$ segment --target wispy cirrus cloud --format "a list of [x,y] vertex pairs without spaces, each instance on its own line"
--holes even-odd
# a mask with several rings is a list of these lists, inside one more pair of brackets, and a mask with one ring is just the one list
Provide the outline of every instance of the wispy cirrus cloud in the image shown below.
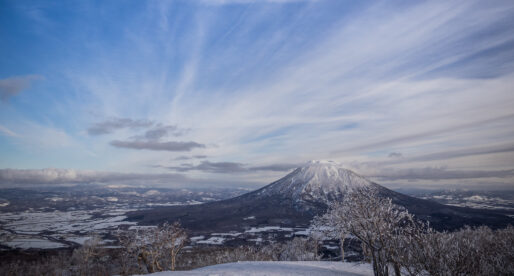
[[2,134],[6,136],[15,137],[19,136],[19,135],[11,130],[4,126],[0,125],[0,134]]
[[514,169],[504,170],[453,170],[443,167],[426,167],[422,168],[394,169],[385,169],[373,174],[366,175],[369,177],[373,177],[382,180],[392,181],[397,180],[406,180],[410,181],[427,180],[435,181],[461,179],[470,179],[493,178],[514,178]]
[[514,144],[499,144],[501,145],[486,146],[474,147],[462,149],[451,150],[440,152],[433,153],[407,158],[401,162],[431,161],[440,160],[445,160],[464,157],[485,155],[492,154],[503,153],[507,153],[514,152]]
[[[214,0],[210,1],[150,1],[129,5],[125,13],[118,15],[119,6],[111,2],[104,2],[74,10],[63,6],[42,6],[37,13],[50,24],[24,24],[26,30],[42,29],[42,37],[33,37],[46,55],[33,58],[41,62],[52,60],[52,67],[42,63],[40,68],[55,68],[44,73],[49,79],[58,80],[39,92],[33,100],[0,110],[0,123],[16,133],[26,136],[9,118],[27,118],[63,132],[98,155],[97,166],[131,171],[140,169],[165,171],[164,167],[154,168],[148,164],[163,164],[192,175],[201,174],[222,178],[224,172],[266,180],[287,170],[287,164],[313,159],[332,159],[345,164],[362,163],[362,173],[376,172],[386,168],[396,169],[445,168],[424,173],[460,176],[456,171],[508,171],[512,166],[509,146],[514,136],[513,120],[514,48],[514,3],[507,1],[460,1],[388,2]],[[33,153],[13,144],[15,152],[10,160],[33,160]],[[70,150],[51,162],[83,159],[77,150]],[[14,1],[1,11],[26,21]],[[64,45],[55,45],[53,38],[61,33],[85,35],[63,41]],[[77,128],[86,130],[93,117],[112,118],[89,126],[87,138],[78,135]],[[420,172],[391,181],[411,181],[415,176],[429,180]],[[27,51],[5,43],[16,56],[23,57]],[[194,153],[177,157],[168,155],[174,151]],[[74,15],[67,18],[51,18],[56,13]],[[193,154],[209,156],[210,162],[201,164],[207,158],[195,158]],[[103,13],[116,14],[112,18],[101,20]],[[110,26],[108,35],[103,32],[106,22]],[[16,41],[17,37],[8,37],[6,41]],[[507,184],[509,178],[497,178]],[[119,149],[142,149],[137,152]],[[51,29],[61,25],[65,30]],[[53,49],[74,49],[68,52]],[[39,131],[31,131],[34,138]]]

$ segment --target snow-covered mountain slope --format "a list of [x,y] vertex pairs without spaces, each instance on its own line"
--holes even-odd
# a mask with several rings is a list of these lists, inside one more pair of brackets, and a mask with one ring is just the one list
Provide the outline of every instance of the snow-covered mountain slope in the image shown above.
[[279,195],[283,197],[290,198],[296,201],[306,201],[310,202],[314,201],[326,203],[338,199],[354,189],[373,185],[372,182],[350,170],[344,168],[341,164],[331,161],[311,161],[301,167],[296,169],[291,173],[271,184],[257,191],[256,194],[263,196]]
[[312,261],[306,262],[245,262],[229,263],[205,267],[189,271],[170,271],[147,274],[154,276],[167,276],[190,275],[200,276],[201,275],[222,275],[226,276],[253,275],[268,275],[272,276],[299,275],[317,275],[324,276],[333,275],[346,276],[369,275],[373,275],[372,267],[368,264],[354,263],[330,262],[320,261],[316,262]]

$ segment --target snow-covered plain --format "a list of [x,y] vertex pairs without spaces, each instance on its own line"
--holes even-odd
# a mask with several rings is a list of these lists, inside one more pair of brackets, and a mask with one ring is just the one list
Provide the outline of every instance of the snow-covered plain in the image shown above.
[[28,249],[32,248],[47,249],[51,249],[67,247],[68,246],[58,242],[54,242],[44,238],[16,238],[12,240],[7,242],[2,243],[5,245],[14,248]]
[[[27,249],[32,248],[49,249],[73,246],[75,244],[82,244],[94,234],[103,235],[109,232],[117,229],[121,226],[132,229],[141,228],[146,228],[149,226],[137,226],[135,222],[125,221],[127,212],[140,210],[155,206],[193,205],[203,203],[195,200],[189,200],[185,202],[159,203],[146,203],[137,205],[131,205],[124,203],[119,203],[117,197],[106,197],[110,205],[89,209],[69,209],[65,211],[56,210],[48,212],[45,208],[14,212],[0,212],[0,234],[4,235],[0,241],[0,245],[15,248]],[[221,245],[225,239],[218,240],[204,241],[205,244],[210,244]],[[151,190],[146,193],[147,196],[157,195],[158,191]],[[51,201],[60,201],[65,199],[59,197],[46,198]],[[0,204],[6,200],[0,199]]]
[[[0,214],[0,228],[5,237],[9,239],[4,240],[0,240],[0,244],[8,247],[25,249],[34,248],[46,249],[66,247],[70,246],[70,243],[81,244],[86,240],[89,239],[91,234],[101,234],[111,230],[117,229],[120,225],[133,225],[137,223],[123,220],[127,217],[123,214],[136,209],[112,207],[114,208],[109,208],[89,210],[59,211],[47,212],[35,210],[22,212],[6,212]],[[94,216],[100,211],[105,215],[102,217]]]
[[154,273],[148,275],[157,276],[194,275],[217,275],[221,276],[244,275],[267,275],[271,276],[278,275],[282,276],[289,275],[313,275],[326,276],[333,275],[346,276],[369,275],[373,275],[372,267],[368,264],[334,262],[314,261],[305,261],[301,262],[245,262],[229,263],[205,267],[189,271],[170,271]]

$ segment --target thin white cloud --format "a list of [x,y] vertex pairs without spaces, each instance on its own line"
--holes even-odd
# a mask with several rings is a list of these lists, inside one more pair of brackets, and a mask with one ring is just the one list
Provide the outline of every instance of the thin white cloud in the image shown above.
[[440,180],[463,179],[497,178],[514,178],[514,169],[504,170],[449,170],[448,168],[440,167],[426,167],[422,168],[396,169],[385,169],[373,174],[369,174],[366,176],[384,180],[392,181],[397,180],[407,180],[412,181],[423,180],[442,181]]
[[0,133],[6,136],[15,137],[20,136],[6,127],[1,125],[0,125]]

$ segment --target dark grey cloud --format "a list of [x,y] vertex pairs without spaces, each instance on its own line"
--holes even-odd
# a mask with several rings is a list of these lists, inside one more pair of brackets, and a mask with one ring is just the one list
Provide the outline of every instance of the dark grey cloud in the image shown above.
[[167,151],[190,151],[195,148],[205,148],[205,144],[201,144],[191,141],[186,142],[178,141],[163,142],[153,141],[141,141],[137,140],[133,141],[125,141],[116,140],[109,142],[112,146],[120,148],[125,148],[142,150]]
[[264,171],[288,171],[299,166],[295,164],[275,164],[263,166],[248,167],[246,164],[234,162],[218,162],[202,161],[199,165],[195,165],[187,163],[179,166],[170,166],[165,168],[173,170],[182,172],[195,170],[200,171],[212,173],[236,173],[241,172]]
[[402,153],[396,152],[393,152],[389,153],[388,157],[391,158],[401,158],[403,157]]
[[183,160],[200,159],[204,159],[208,157],[205,155],[194,155],[192,156],[180,156],[173,159],[179,161]]
[[171,135],[172,136],[180,136],[184,134],[184,133],[188,131],[187,129],[181,129],[174,125],[167,125],[157,124],[156,126],[152,127],[146,131],[143,135],[138,136],[134,136],[133,139],[138,140],[144,140],[155,141],[159,140],[164,137]]
[[147,120],[135,120],[127,118],[114,118],[102,122],[96,123],[87,129],[89,135],[99,135],[108,134],[120,129],[129,128],[133,129],[138,128],[145,128],[153,126],[154,122]]
[[165,167],[171,170],[179,171],[183,172],[188,171],[194,171],[192,170],[214,173],[230,173],[243,172],[247,170],[242,163],[230,162],[217,162],[203,161],[197,165],[186,163],[179,166],[173,166]]
[[283,164],[274,164],[262,166],[251,167],[248,169],[255,171],[275,171],[279,172],[284,171],[284,172],[287,171],[297,168],[301,166],[300,164],[293,164],[285,163]]
[[514,177],[514,169],[502,170],[449,170],[443,167],[427,167],[423,168],[393,169],[383,169],[377,173],[366,175],[369,177],[374,177],[383,180],[393,181],[394,180],[407,180],[411,181],[420,180],[433,180],[435,181],[440,180],[463,179],[495,178],[505,178]]
[[22,76],[12,77],[0,80],[0,99],[5,102],[9,100],[12,97],[24,90],[28,89],[30,86],[32,81],[44,78],[37,75],[28,75],[26,76]]
[[148,130],[145,132],[144,137],[149,140],[158,140],[163,137],[167,135],[171,132],[176,133],[174,132],[178,129],[177,128],[176,126],[158,126],[158,127]]
[[186,130],[179,129],[177,126],[169,125],[155,124],[154,122],[146,120],[134,120],[126,118],[116,118],[93,125],[88,129],[89,135],[98,135],[112,133],[114,130],[126,128],[145,128],[147,129],[144,134],[130,137],[128,140],[114,140],[110,142],[110,145],[119,148],[125,148],[142,150],[167,151],[190,151],[195,148],[205,148],[205,145],[191,141],[162,141],[162,138],[169,135],[178,136],[182,135]]

